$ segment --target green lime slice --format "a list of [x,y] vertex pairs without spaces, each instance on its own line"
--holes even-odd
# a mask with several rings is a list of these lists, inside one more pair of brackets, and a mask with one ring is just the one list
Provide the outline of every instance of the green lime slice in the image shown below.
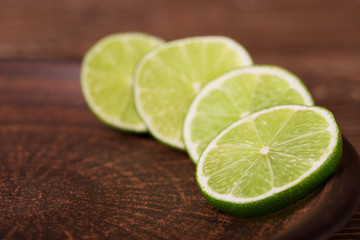
[[341,134],[333,116],[328,110],[318,107],[311,107],[296,105],[286,105],[266,109],[252,114],[234,123],[214,138],[206,148],[198,161],[196,174],[199,187],[206,198],[211,204],[220,210],[235,215],[244,217],[263,215],[283,207],[304,197],[321,185],[332,173],[340,161],[342,152]]
[[254,112],[267,108],[279,105],[297,104],[313,106],[313,100],[310,93],[298,78],[291,73],[279,67],[271,66],[253,66],[232,71],[211,82],[200,91],[191,104],[184,123],[183,136],[186,148],[193,162],[196,163],[200,155],[209,143],[219,132],[232,123]]
[[148,51],[162,43],[163,41],[155,37],[141,33],[125,33],[110,35],[97,42],[86,54],[83,61],[81,72],[81,86],[84,97],[89,107],[98,118],[106,124],[118,129],[134,132],[146,132],[146,127],[136,110],[133,100],[132,81],[133,83],[133,72],[137,63]]
[[135,97],[135,101],[137,109],[153,136],[162,142],[170,146],[180,149],[184,149],[184,145],[182,137],[182,132],[183,122],[185,115],[192,100],[203,85],[230,70],[243,66],[247,66],[252,64],[252,60],[246,50],[240,45],[227,37],[196,37],[178,40],[167,43],[155,49],[145,56],[140,62],[135,72],[135,80],[134,85]]

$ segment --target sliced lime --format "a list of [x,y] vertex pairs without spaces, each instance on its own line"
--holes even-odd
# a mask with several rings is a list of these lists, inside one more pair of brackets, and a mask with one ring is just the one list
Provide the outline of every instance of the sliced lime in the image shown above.
[[211,82],[202,89],[193,101],[190,107],[184,123],[183,135],[186,148],[192,160],[196,163],[201,153],[213,138],[222,130],[230,124],[256,111],[274,106],[290,104],[313,105],[313,101],[311,95],[298,77],[279,67],[271,66],[253,66],[232,71]]
[[271,108],[257,112],[234,123],[218,135],[206,148],[200,158],[197,167],[197,181],[202,192],[210,203],[222,211],[241,216],[252,216],[261,215],[276,210],[304,197],[321,185],[332,173],[340,161],[342,150],[341,134],[333,116],[328,110],[318,107],[309,107],[297,105],[288,105]]
[[228,71],[241,66],[251,65],[252,61],[249,55],[243,47],[231,39],[223,37],[195,37],[175,41],[167,43],[153,50],[142,59],[135,71],[135,79],[134,86],[136,107],[151,133],[159,140],[175,148],[184,149],[184,144],[182,138],[182,131],[183,121],[188,108],[192,100],[203,85]]
[[83,94],[88,105],[95,115],[106,124],[119,129],[137,132],[146,132],[146,127],[136,111],[133,99],[132,83],[133,81],[133,72],[136,64],[147,52],[163,41],[153,36],[140,33],[125,33],[123,34],[116,34],[105,37],[95,44],[86,54],[83,61],[81,72],[81,85]]

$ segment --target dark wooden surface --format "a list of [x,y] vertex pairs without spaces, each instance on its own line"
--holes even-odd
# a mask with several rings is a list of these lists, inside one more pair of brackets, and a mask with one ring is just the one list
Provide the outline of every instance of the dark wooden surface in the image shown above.
[[360,13],[360,4],[358,0],[348,0],[344,1],[334,0],[228,0],[224,1],[210,0],[111,0],[104,2],[97,0],[65,0],[59,1],[37,0],[0,0],[0,58],[11,58],[15,56],[32,58],[36,57],[49,58],[81,58],[85,50],[98,39],[109,33],[128,31],[143,31],[154,34],[168,40],[190,36],[215,34],[233,37],[245,45],[255,57],[260,55],[265,56],[289,55],[293,58],[300,56],[315,56],[326,59],[327,67],[332,67],[333,60],[345,63],[344,55],[358,57],[360,53]]
[[[195,167],[186,154],[169,148],[157,142],[147,135],[135,135],[118,132],[101,124],[87,108],[81,94],[78,80],[80,65],[77,61],[70,62],[66,61],[5,60],[0,62],[0,142],[0,239],[87,239],[112,238],[139,239],[267,239],[277,237],[281,239],[309,239],[309,237],[328,237],[346,222],[356,208],[360,197],[359,186],[360,159],[346,139],[344,143],[344,154],[341,165],[331,179],[322,187],[309,197],[283,210],[264,217],[248,219],[235,218],[217,211],[200,194],[195,179]],[[335,116],[343,114],[341,109],[334,108]],[[348,237],[357,236],[354,232],[350,235],[339,235]]]
[[[343,133],[359,153],[360,145],[360,0],[302,0],[246,0],[218,1],[214,0],[182,1],[158,0],[149,1],[139,0],[100,1],[96,0],[66,0],[62,1],[2,0],[0,4],[0,103],[0,213],[0,238],[22,238],[27,231],[33,238],[47,238],[56,231],[58,238],[96,238],[124,234],[131,238],[142,238],[158,229],[158,238],[193,237],[193,227],[200,222],[208,224],[207,238],[220,238],[228,236],[220,233],[233,230],[243,222],[218,213],[207,204],[198,192],[194,179],[194,168],[185,154],[167,148],[147,137],[116,132],[99,123],[84,104],[79,87],[80,60],[85,52],[96,40],[109,33],[128,31],[142,31],[159,36],[167,40],[196,35],[226,35],[239,41],[249,50],[256,63],[280,65],[297,74],[309,88],[317,104],[333,111]],[[331,239],[360,239],[360,211],[357,211]],[[253,237],[258,237],[275,230],[257,223],[258,232]],[[188,235],[174,235],[166,226],[175,226],[178,231],[184,231]],[[153,223],[136,232],[137,226],[145,220]],[[165,191],[162,187],[165,181],[174,186]],[[123,221],[119,213],[133,217]],[[174,219],[180,219],[190,225],[176,223]]]

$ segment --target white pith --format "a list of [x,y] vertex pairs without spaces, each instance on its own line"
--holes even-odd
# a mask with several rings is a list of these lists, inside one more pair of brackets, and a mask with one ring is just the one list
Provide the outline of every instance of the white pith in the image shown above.
[[[199,160],[197,168],[197,177],[199,184],[203,191],[213,198],[224,201],[234,203],[247,203],[256,201],[261,200],[283,191],[292,187],[299,183],[305,179],[318,169],[328,158],[334,151],[338,140],[338,136],[339,132],[335,121],[332,115],[327,111],[317,107],[310,107],[294,105],[288,106],[285,105],[272,108],[257,112],[234,123],[218,135],[207,147],[204,151]],[[207,156],[210,150],[216,146],[216,142],[229,131],[233,128],[245,122],[251,122],[260,115],[266,113],[273,111],[278,109],[308,110],[311,110],[319,114],[325,118],[329,124],[328,131],[330,133],[331,137],[330,143],[324,153],[319,160],[314,163],[311,169],[310,169],[300,177],[294,181],[281,187],[274,187],[268,192],[259,196],[250,198],[242,198],[236,197],[231,194],[220,194],[214,191],[208,186],[207,182],[209,177],[205,177],[202,172],[204,160]]]
[[265,155],[268,154],[268,153],[270,149],[268,146],[263,147],[260,151],[260,153]]
[[164,41],[153,36],[141,33],[131,32],[127,33],[112,34],[106,37],[97,42],[92,48],[88,51],[83,60],[82,68],[80,77],[81,81],[81,86],[84,97],[87,103],[90,107],[93,112],[102,120],[108,124],[114,127],[128,130],[136,132],[146,132],[147,130],[145,123],[135,124],[131,124],[125,123],[116,118],[110,117],[99,107],[96,105],[91,96],[89,87],[87,83],[86,75],[88,74],[89,68],[87,64],[93,56],[101,52],[102,48],[107,45],[111,42],[118,41],[125,41],[136,38],[142,38],[146,37],[148,42],[160,43]]
[[[184,122],[183,135],[185,145],[188,152],[192,159],[195,163],[200,156],[197,150],[198,143],[194,143],[191,139],[191,124],[193,120],[196,115],[198,106],[202,99],[208,95],[208,93],[215,89],[221,89],[221,85],[227,80],[239,75],[244,74],[270,74],[278,76],[288,82],[291,88],[295,89],[296,91],[300,93],[304,100],[306,105],[313,105],[313,101],[310,94],[306,90],[301,84],[299,79],[278,67],[264,66],[251,66],[249,67],[241,68],[230,72],[212,81],[202,88],[195,98],[190,106]],[[246,116],[244,113],[238,118]]]
[[[172,139],[167,136],[165,136],[158,131],[151,122],[152,116],[147,114],[143,108],[142,103],[140,99],[141,91],[141,87],[138,83],[137,78],[145,62],[152,58],[157,54],[162,51],[168,48],[175,46],[179,46],[195,42],[206,43],[217,42],[224,43],[228,46],[236,51],[239,55],[242,61],[243,66],[248,66],[252,64],[252,61],[249,54],[247,52],[240,44],[229,38],[218,36],[210,36],[206,37],[195,37],[184,39],[176,40],[160,46],[151,51],[140,60],[134,74],[135,77],[134,82],[134,92],[135,104],[139,114],[145,123],[147,127],[154,136],[161,141],[174,147],[181,149],[185,149],[185,145],[182,139]],[[198,89],[196,82],[193,86],[194,90]]]

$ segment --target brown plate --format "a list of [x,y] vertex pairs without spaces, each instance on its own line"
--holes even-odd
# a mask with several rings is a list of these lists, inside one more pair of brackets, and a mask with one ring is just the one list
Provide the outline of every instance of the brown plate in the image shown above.
[[223,214],[209,205],[199,191],[194,178],[195,167],[185,153],[170,149],[147,136],[127,134],[113,130],[103,125],[90,113],[82,99],[78,80],[79,62],[51,62],[14,61],[10,63],[0,62],[0,80],[2,84],[0,93],[0,239],[43,239],[86,238],[91,239],[108,238],[145,239],[326,239],[347,221],[358,205],[360,194],[360,159],[350,143],[344,137],[344,152],[341,163],[335,173],[324,185],[309,196],[293,205],[272,214],[258,218],[242,219]]

